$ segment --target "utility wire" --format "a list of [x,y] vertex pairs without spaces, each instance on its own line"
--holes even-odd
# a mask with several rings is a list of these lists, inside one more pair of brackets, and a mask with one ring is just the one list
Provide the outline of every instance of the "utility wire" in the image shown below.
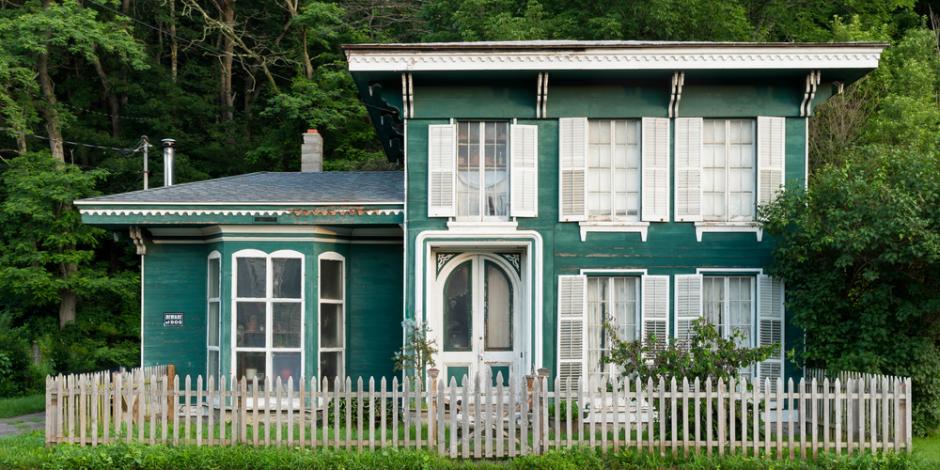
[[[132,155],[140,151],[143,147],[143,141],[139,140],[135,148],[125,148],[93,144],[82,142],[63,140],[65,139],[56,139],[45,136],[34,134],[26,134],[26,137],[39,139],[47,141],[58,142],[65,144],[90,148],[120,152],[126,156]],[[7,131],[17,131],[16,129],[5,127],[0,127],[0,130]]]

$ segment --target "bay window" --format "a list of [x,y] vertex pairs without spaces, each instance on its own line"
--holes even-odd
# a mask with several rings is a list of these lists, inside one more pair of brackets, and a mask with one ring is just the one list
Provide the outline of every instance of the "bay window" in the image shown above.
[[509,123],[496,121],[457,121],[457,146],[456,205],[458,218],[503,219],[509,217],[510,193],[509,160]]
[[303,345],[302,341],[304,301],[303,286],[304,271],[302,254],[295,251],[279,251],[269,254],[256,250],[241,250],[233,256],[235,269],[233,274],[234,298],[233,327],[234,349],[234,369],[237,378],[246,377],[249,381],[256,376],[260,382],[279,376],[285,381],[292,376],[296,387],[303,376]]
[[703,119],[702,154],[702,220],[709,222],[749,222],[754,220],[756,203],[755,196],[756,175],[755,170],[756,153],[755,136],[755,121],[751,119]]
[[589,136],[587,162],[587,196],[588,219],[600,221],[638,221],[640,216],[640,125],[638,120],[600,120],[590,119],[588,123]]

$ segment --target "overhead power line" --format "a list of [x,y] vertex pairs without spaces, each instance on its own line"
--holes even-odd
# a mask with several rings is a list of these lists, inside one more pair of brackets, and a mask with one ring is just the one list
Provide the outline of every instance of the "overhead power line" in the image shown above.
[[[126,155],[131,155],[141,150],[143,144],[143,140],[139,140],[136,147],[116,147],[61,139],[56,139],[41,135],[33,134],[26,134],[26,137],[44,140],[46,141],[59,142],[63,144],[90,148],[120,152]],[[17,131],[16,129],[5,127],[0,127],[0,130],[7,131]]]

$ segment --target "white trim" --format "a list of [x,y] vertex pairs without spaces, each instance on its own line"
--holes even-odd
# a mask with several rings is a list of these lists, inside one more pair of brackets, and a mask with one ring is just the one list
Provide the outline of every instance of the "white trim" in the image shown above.
[[682,90],[684,83],[684,72],[677,71],[673,73],[671,84],[671,90],[670,99],[668,107],[668,118],[674,118],[678,117],[679,103],[681,99]]
[[[187,216],[208,215],[231,216],[271,216],[292,215],[296,210],[271,210],[267,209],[261,210],[248,209],[242,210],[216,209],[79,209],[80,215],[99,216],[127,216],[131,215],[150,216],[167,216],[178,215]],[[298,214],[298,216],[317,216],[321,217],[359,215],[371,216],[394,215],[403,214],[403,209],[339,209],[337,214]],[[296,211],[306,211],[300,208]]]
[[202,228],[192,227],[159,227],[147,228],[152,236],[176,236],[209,235],[232,233],[273,233],[282,234],[286,233],[309,234],[320,234],[346,236],[402,236],[401,228],[367,228],[327,227],[315,225],[241,225],[221,224]]
[[[340,352],[339,377],[344,378],[347,359],[347,336],[348,318],[346,305],[347,291],[346,278],[347,262],[344,256],[334,251],[328,251],[320,254],[317,258],[317,274],[316,278],[317,292],[317,325],[316,338],[317,346],[316,377],[319,382],[322,378],[322,373],[320,369],[321,357],[322,352]],[[321,343],[321,337],[322,319],[321,310],[324,303],[341,306],[342,323],[341,328],[341,342],[342,346],[325,348]],[[341,284],[342,299],[329,299],[325,301],[322,297],[321,290],[322,285],[321,278],[322,270],[320,266],[322,260],[341,261]],[[328,378],[332,384],[334,378]]]
[[884,46],[862,45],[854,47],[814,46],[795,47],[782,45],[742,46],[717,45],[705,47],[664,47],[651,44],[638,47],[592,47],[590,43],[574,44],[570,48],[561,50],[537,50],[535,45],[530,50],[411,50],[401,51],[377,49],[370,50],[350,49],[346,51],[350,72],[409,71],[529,70],[714,70],[731,69],[748,70],[771,69],[815,69],[850,68],[875,69]]
[[377,205],[396,205],[403,204],[405,201],[384,201],[380,202],[372,201],[353,202],[349,201],[327,202],[304,201],[286,202],[266,202],[262,201],[244,202],[229,202],[177,201],[171,202],[149,201],[105,201],[83,200],[77,200],[72,203],[77,206],[88,205],[88,206],[105,205],[127,205],[132,206],[143,205],[198,206],[354,206]]
[[[305,378],[306,353],[304,332],[306,325],[306,258],[303,253],[293,250],[279,250],[269,253],[255,249],[242,249],[231,254],[231,260],[230,327],[231,332],[230,363],[229,376],[235,380],[237,369],[237,355],[239,351],[265,353],[265,374],[266,380],[275,380],[272,372],[273,352],[300,352],[300,380]],[[237,305],[238,301],[265,303],[265,347],[237,347]],[[300,303],[301,322],[300,329],[300,346],[296,348],[273,347],[273,305],[275,303]],[[237,287],[238,271],[237,258],[265,258],[266,273],[265,280],[265,297],[256,298],[246,297],[238,297]],[[301,259],[300,298],[273,298],[273,265],[271,261],[276,258],[281,259]]]
[[[206,340],[206,348],[207,352],[206,361],[206,377],[211,376],[210,372],[214,372],[217,381],[221,376],[221,357],[222,343],[221,345],[222,331],[222,270],[223,270],[221,253],[217,250],[212,250],[207,257],[207,273],[206,286],[207,290],[206,305],[206,323],[207,327]],[[215,347],[209,344],[209,314],[212,303],[218,303],[218,335],[217,339],[218,343]],[[219,259],[218,274],[218,297],[209,297],[209,288],[211,284],[209,267],[212,260]],[[209,371],[209,352],[215,351],[218,355],[218,369],[214,371]]]
[[504,221],[473,221],[451,220],[447,222],[448,229],[455,232],[481,234],[491,234],[497,232],[516,232],[518,225],[516,220]]
[[[525,334],[525,344],[524,351],[526,363],[534,364],[534,368],[541,368],[543,363],[542,337],[543,325],[542,299],[543,281],[543,241],[541,235],[536,231],[499,232],[486,234],[465,234],[442,230],[428,230],[418,234],[415,239],[414,275],[415,291],[414,319],[419,322],[424,322],[424,295],[425,285],[430,286],[433,281],[434,272],[430,269],[425,269],[426,260],[430,259],[433,249],[444,247],[465,247],[470,243],[476,248],[512,247],[526,249],[526,260],[523,266],[523,287],[533,291],[527,291],[524,297],[526,304],[523,310]],[[480,237],[494,237],[502,239],[495,241],[480,241]],[[428,241],[427,238],[440,238],[448,241]],[[534,332],[529,329],[534,322]],[[532,347],[527,347],[532,337]]]
[[145,276],[145,256],[140,254],[140,262],[141,260],[140,271],[141,278],[140,285],[140,332],[141,336],[140,359],[140,366],[143,367],[147,364],[144,361],[144,354],[146,343],[144,340],[145,327],[144,329],[145,321],[144,323],[145,315],[145,287],[146,283]]
[[648,274],[648,269],[580,269],[579,274],[584,276],[599,275],[613,275],[617,274],[630,275],[644,275]]
[[804,183],[804,189],[808,189],[809,167],[809,117],[804,117]]
[[153,244],[207,244],[216,243],[222,241],[239,241],[272,242],[284,241],[299,242],[315,242],[336,243],[356,245],[393,245],[402,244],[404,240],[351,240],[316,237],[230,237],[222,236],[201,240],[174,240],[170,239],[152,240]]
[[611,222],[605,221],[579,221],[580,233],[580,238],[582,242],[586,242],[588,232],[612,232],[635,233],[639,233],[642,242],[646,242],[648,233],[649,222],[637,222],[615,221]]
[[761,242],[763,233],[761,224],[757,222],[695,222],[696,240],[701,243],[703,233],[710,232],[718,233],[723,232],[750,232],[755,233],[757,242]]
[[697,268],[696,270],[696,274],[718,273],[744,273],[759,274],[763,274],[763,268]]

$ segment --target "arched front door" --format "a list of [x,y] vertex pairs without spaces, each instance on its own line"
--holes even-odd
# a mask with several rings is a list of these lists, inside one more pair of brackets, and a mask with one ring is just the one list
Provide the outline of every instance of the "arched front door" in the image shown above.
[[431,322],[439,350],[438,365],[448,381],[454,376],[459,384],[464,374],[472,378],[477,372],[490,373],[494,377],[501,372],[506,384],[514,368],[514,359],[519,356],[519,308],[518,278],[500,257],[486,254],[465,254],[454,257],[440,273],[438,285],[438,304]]

